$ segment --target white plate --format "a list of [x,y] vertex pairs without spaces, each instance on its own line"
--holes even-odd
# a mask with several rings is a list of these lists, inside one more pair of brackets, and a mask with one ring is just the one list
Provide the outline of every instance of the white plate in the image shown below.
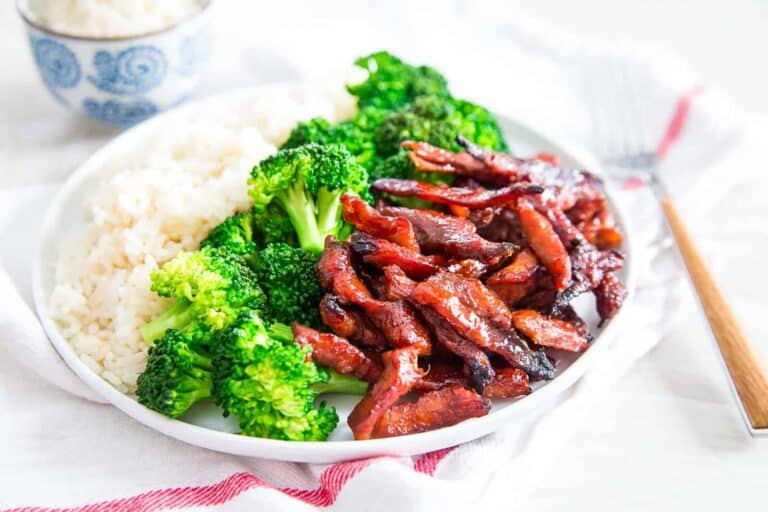
[[[580,355],[559,360],[557,376],[549,382],[538,384],[530,395],[516,399],[494,401],[493,409],[487,416],[468,420],[454,426],[423,433],[386,439],[354,441],[344,419],[356,401],[355,397],[330,397],[330,402],[337,406],[342,421],[328,442],[293,442],[247,437],[234,434],[237,425],[223,419],[214,405],[203,405],[190,412],[183,421],[173,420],[148,409],[113,387],[85,365],[58,331],[48,312],[47,303],[53,287],[56,253],[62,236],[83,225],[85,197],[98,178],[104,162],[134,145],[149,131],[197,109],[219,105],[225,109],[227,102],[244,96],[261,94],[264,88],[260,87],[223,95],[196,102],[158,116],[123,133],[97,152],[71,175],[50,206],[44,221],[40,251],[35,263],[34,280],[34,297],[36,309],[50,340],[70,368],[92,389],[135,420],[162,433],[191,444],[233,454],[291,461],[326,463],[378,455],[412,455],[452,446],[481,437],[524,416],[568,388],[592,365],[611,338],[616,335],[624,314],[623,310],[599,332],[594,327],[596,318],[591,300],[582,301],[579,309],[593,327],[596,336],[587,351]],[[521,122],[500,116],[502,126],[514,151],[523,156],[542,151],[554,152],[565,165],[597,170],[596,163],[588,154],[545,136]],[[626,265],[622,277],[631,293],[634,287],[631,246],[625,238]],[[619,223],[626,236],[628,227],[619,208],[611,201]]]

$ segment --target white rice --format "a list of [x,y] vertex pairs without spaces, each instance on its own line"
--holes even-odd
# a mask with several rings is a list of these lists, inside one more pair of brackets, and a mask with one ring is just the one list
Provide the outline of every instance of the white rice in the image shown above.
[[59,33],[83,37],[125,37],[141,35],[169,28],[185,18],[200,10],[205,3],[204,0],[27,0],[27,13],[33,21]]
[[239,96],[223,107],[221,103],[197,109],[174,122],[167,122],[146,135],[143,143],[110,154],[109,163],[100,173],[103,178],[89,195],[85,225],[66,237],[58,256],[55,278],[56,285],[50,298],[50,311],[61,332],[86,364],[122,392],[134,392],[137,377],[145,366],[148,347],[140,338],[139,328],[168,305],[168,301],[150,292],[150,272],[182,250],[194,250],[211,228],[236,211],[250,207],[246,183],[250,169],[261,159],[275,151],[297,121],[319,115],[335,120],[348,117],[354,109],[353,101],[338,88],[326,92],[306,87],[273,88],[258,96]]

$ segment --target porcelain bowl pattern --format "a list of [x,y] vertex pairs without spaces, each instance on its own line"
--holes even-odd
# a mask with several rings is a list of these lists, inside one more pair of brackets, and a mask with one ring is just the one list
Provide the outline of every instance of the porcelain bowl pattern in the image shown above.
[[129,126],[184,102],[196,89],[210,56],[212,36],[210,3],[206,4],[199,12],[162,31],[135,37],[107,38],[85,38],[56,33],[32,22],[20,0],[19,12],[24,22],[34,60],[44,85],[58,103],[99,121],[122,126]]

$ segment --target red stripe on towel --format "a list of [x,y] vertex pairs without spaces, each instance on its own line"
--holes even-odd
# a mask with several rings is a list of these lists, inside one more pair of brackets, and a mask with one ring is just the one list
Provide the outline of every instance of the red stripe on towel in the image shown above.
[[660,158],[664,158],[668,153],[670,148],[679,138],[687,120],[690,109],[693,99],[705,90],[704,85],[696,85],[682,95],[678,101],[673,115],[662,138],[657,146],[656,153]]
[[[312,489],[280,488],[273,486],[252,474],[243,472],[234,474],[219,482],[211,485],[163,489],[150,491],[131,497],[106,501],[70,508],[26,507],[7,509],[3,512],[101,512],[108,511],[152,512],[162,509],[173,509],[221,505],[254,488],[266,488],[276,490],[310,505],[325,507],[333,504],[348,481],[374,462],[388,457],[375,457],[330,465],[321,475],[318,488]],[[443,459],[457,447],[451,447],[422,455],[414,462],[414,470],[427,475],[432,476]]]

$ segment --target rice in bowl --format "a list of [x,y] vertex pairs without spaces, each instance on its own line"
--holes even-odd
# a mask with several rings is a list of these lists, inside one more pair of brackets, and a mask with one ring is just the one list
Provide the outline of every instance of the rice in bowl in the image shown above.
[[122,392],[133,393],[138,375],[144,370],[148,348],[138,332],[141,326],[168,306],[169,301],[150,292],[150,273],[181,250],[194,250],[211,229],[234,212],[250,207],[246,182],[252,166],[275,151],[298,121],[321,115],[333,121],[351,116],[355,103],[340,87],[327,89],[298,86],[266,89],[257,94],[234,96],[230,107],[222,110],[221,103],[155,125],[155,130],[129,152],[110,154],[109,163],[98,173],[102,178],[89,195],[85,224],[66,236],[57,256],[54,288],[49,301],[50,312],[60,331],[84,363]]

